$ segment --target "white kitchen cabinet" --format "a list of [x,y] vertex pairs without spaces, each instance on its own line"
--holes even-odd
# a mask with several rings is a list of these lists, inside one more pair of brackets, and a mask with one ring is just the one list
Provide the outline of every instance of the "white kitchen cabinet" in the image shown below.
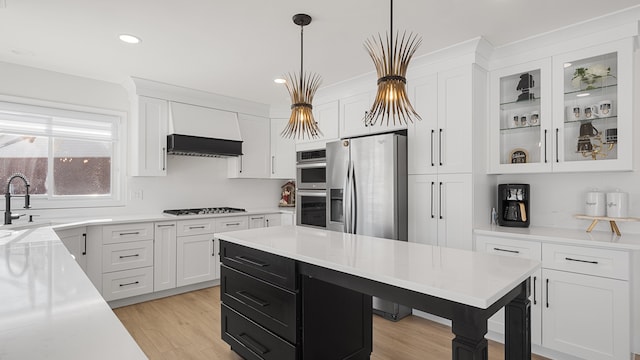
[[478,71],[472,64],[418,78],[410,83],[409,93],[412,99],[414,107],[422,119],[414,122],[408,126],[408,136],[409,158],[408,168],[409,174],[464,173],[470,173],[472,169],[472,163],[473,120],[475,116],[481,118],[483,114],[474,114],[473,92],[474,88],[474,71]]
[[249,229],[266,227],[265,226],[265,215],[250,215],[248,225]]
[[236,157],[228,158],[228,178],[270,178],[271,165],[270,156],[270,120],[266,118],[239,113],[238,119],[242,141],[242,149],[243,155]]
[[283,215],[285,214],[281,214],[277,213],[279,214],[265,214],[265,227],[268,227],[279,226],[283,224]]
[[277,179],[295,179],[296,152],[295,147],[295,142],[293,139],[283,138],[281,134],[285,127],[289,119],[276,119],[272,118],[270,125],[270,152],[271,156],[270,161],[270,178]]
[[[523,240],[520,234],[508,235],[501,231],[496,232],[495,236],[484,233],[475,235],[476,251],[489,252],[505,255],[522,257],[542,261],[542,269],[532,277],[531,317],[532,343],[552,351],[559,352],[557,357],[562,358],[560,352],[587,360],[612,359],[629,360],[631,356],[631,316],[632,312],[630,296],[630,252],[617,249],[594,248],[575,245],[576,238],[570,238],[570,243],[561,243],[562,238],[557,239],[560,243],[538,241],[533,230],[533,240]],[[498,312],[489,322],[489,330],[504,335],[503,319]]]
[[86,272],[87,260],[87,227],[78,227],[80,228],[75,228],[63,230],[56,230],[57,235],[78,264],[82,269],[82,270]]
[[624,281],[555,270],[543,269],[544,294],[543,329],[543,343],[545,347],[590,360],[619,359],[630,360],[630,343],[629,290],[628,283]]
[[[483,236],[476,236],[475,243],[475,251],[536,260],[540,260],[542,251],[542,247],[540,243],[536,242],[516,240]],[[531,306],[531,343],[535,345],[542,345],[542,271],[540,268],[530,279],[531,289],[531,293],[529,298]],[[505,320],[504,309],[501,309],[493,316],[488,321],[488,330],[496,333],[504,334],[505,328]]]
[[472,197],[472,174],[440,174],[438,175],[408,175],[408,183],[409,241],[425,244],[471,250],[473,246],[472,241],[472,205],[469,201]]
[[365,115],[370,109],[372,104],[374,93],[370,92],[367,92],[344,98],[339,100],[340,106],[340,130],[339,134],[341,138],[365,135],[370,133],[370,127],[365,124],[364,119]]
[[170,289],[176,287],[177,237],[177,223],[174,221],[169,221],[165,222],[156,222],[154,225],[154,282],[153,287],[154,291],[158,291]]
[[[559,54],[531,62],[511,66],[491,71],[489,156],[489,173],[579,172],[590,171],[623,171],[632,169],[633,75],[633,38],[628,38]],[[524,95],[520,76],[531,75],[534,83],[528,99],[517,100]]]
[[233,216],[229,217],[223,217],[215,219],[215,232],[219,232],[239,230],[244,230],[249,228],[248,221],[248,216]]
[[201,234],[203,235],[181,236],[177,237],[177,255],[176,282],[177,286],[183,286],[216,279],[219,275],[217,256],[215,252],[215,247],[213,234]]
[[136,96],[134,100],[133,118],[131,122],[131,134],[130,138],[131,144],[131,150],[129,158],[130,162],[130,171],[132,176],[167,176],[166,165],[168,125],[168,101],[144,96]]
[[339,125],[340,109],[338,100],[313,105],[313,112],[314,118],[322,134],[316,139],[306,137],[304,138],[296,138],[294,142],[298,145],[311,144],[315,144],[319,147],[323,147],[326,142],[339,139]]

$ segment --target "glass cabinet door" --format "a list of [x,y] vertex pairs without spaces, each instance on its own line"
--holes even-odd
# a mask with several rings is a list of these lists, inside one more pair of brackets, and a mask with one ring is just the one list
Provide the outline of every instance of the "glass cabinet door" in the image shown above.
[[564,73],[564,106],[565,110],[563,127],[564,131],[563,157],[560,161],[588,161],[608,159],[617,159],[617,100],[618,90],[617,81],[618,77],[617,52],[571,61],[563,63]]
[[529,63],[519,66],[498,70],[492,73],[492,98],[490,147],[492,160],[490,172],[501,173],[551,171],[549,158],[550,150],[547,143],[551,121],[549,105],[550,72],[549,74],[550,61],[539,61]]
[[631,170],[631,149],[632,129],[631,125],[632,79],[632,40],[622,40],[565,54],[554,57],[554,89],[558,90],[554,98],[554,141],[556,145],[553,156],[554,171],[582,171]]

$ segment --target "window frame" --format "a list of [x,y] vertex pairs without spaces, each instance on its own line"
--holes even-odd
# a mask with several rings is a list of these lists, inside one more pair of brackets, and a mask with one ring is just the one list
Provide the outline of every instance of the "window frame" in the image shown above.
[[[70,111],[110,117],[114,118],[115,122],[117,138],[113,143],[111,161],[111,195],[56,195],[52,194],[42,195],[31,195],[31,210],[79,208],[92,208],[125,206],[126,182],[126,153],[127,139],[125,130],[127,126],[127,113],[123,111],[73,104],[4,95],[0,95],[0,102],[14,103],[18,105],[38,107],[44,110],[50,109],[53,114],[56,110]],[[50,164],[47,171],[48,176],[52,176],[52,164]],[[51,140],[49,146],[48,156],[52,159],[51,148]],[[0,179],[0,184],[6,185],[5,180]],[[0,207],[5,210],[4,201]],[[51,179],[49,185],[53,185],[53,179]],[[2,189],[3,194],[6,189]],[[18,206],[16,210],[22,207]]]

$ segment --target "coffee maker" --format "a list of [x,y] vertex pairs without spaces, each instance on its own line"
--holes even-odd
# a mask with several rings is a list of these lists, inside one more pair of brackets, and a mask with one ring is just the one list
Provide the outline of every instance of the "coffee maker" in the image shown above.
[[498,224],[502,226],[513,227],[528,227],[530,223],[529,198],[530,200],[530,188],[529,184],[498,184]]

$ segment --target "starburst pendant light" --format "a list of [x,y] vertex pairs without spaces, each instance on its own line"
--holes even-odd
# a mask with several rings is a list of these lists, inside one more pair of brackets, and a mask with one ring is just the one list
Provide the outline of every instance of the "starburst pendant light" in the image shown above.
[[285,129],[282,131],[281,136],[289,138],[295,137],[304,139],[305,137],[312,138],[317,138],[322,134],[313,116],[312,108],[312,100],[321,83],[321,78],[318,74],[312,73],[304,73],[303,68],[303,32],[304,26],[309,25],[312,19],[308,14],[297,14],[293,16],[293,22],[300,27],[300,38],[301,42],[300,47],[300,75],[288,73],[285,77],[286,81],[285,85],[290,95],[292,103],[291,108],[291,115]]
[[380,124],[386,123],[388,125],[391,118],[396,125],[396,120],[401,124],[406,124],[414,119],[422,120],[410,103],[406,90],[406,74],[410,60],[421,43],[423,39],[413,32],[408,35],[404,32],[401,38],[399,31],[393,39],[393,0],[391,0],[390,23],[390,30],[384,42],[381,35],[371,37],[365,43],[365,47],[373,61],[376,68],[378,79],[378,89],[372,108],[365,114],[364,121],[366,126],[374,125],[380,118]]

